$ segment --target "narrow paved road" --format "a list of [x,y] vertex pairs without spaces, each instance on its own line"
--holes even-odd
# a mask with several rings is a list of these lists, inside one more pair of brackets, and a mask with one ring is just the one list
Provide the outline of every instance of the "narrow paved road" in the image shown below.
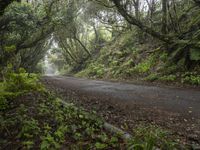
[[119,101],[130,104],[137,104],[142,105],[147,107],[171,112],[178,113],[182,115],[187,115],[200,119],[200,90],[196,89],[185,89],[177,88],[159,87],[155,86],[137,85],[119,82],[115,82],[101,81],[85,79],[71,77],[57,76],[48,76],[44,78],[48,82],[54,83],[54,86],[60,88],[65,88],[73,90],[77,90],[83,93],[100,97],[100,98],[109,97],[113,99],[117,99]]

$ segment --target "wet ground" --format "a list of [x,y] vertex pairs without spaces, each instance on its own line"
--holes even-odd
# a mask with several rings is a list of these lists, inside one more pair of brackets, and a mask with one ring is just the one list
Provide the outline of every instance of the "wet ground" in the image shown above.
[[59,93],[67,100],[73,97],[71,102],[75,103],[90,111],[94,110],[106,120],[111,123],[115,124],[122,128],[126,128],[129,130],[137,124],[143,123],[144,124],[153,124],[168,129],[172,131],[174,135],[180,136],[184,142],[190,142],[200,143],[200,89],[189,89],[169,87],[165,87],[145,85],[132,84],[120,82],[113,82],[93,80],[79,78],[58,76],[46,76],[43,80],[46,85],[51,89]]

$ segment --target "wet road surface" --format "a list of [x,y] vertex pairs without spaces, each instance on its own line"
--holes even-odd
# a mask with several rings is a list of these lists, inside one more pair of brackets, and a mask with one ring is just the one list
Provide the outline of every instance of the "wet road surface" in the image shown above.
[[163,87],[153,86],[129,84],[129,83],[116,82],[102,81],[86,79],[72,77],[60,76],[46,76],[45,79],[48,82],[53,82],[56,87],[61,88],[67,88],[73,90],[79,90],[80,92],[104,98],[105,97],[109,97],[125,103],[130,105],[137,104],[145,106],[154,109],[158,109],[171,112],[189,115],[190,117],[200,118],[200,90],[196,89],[188,89],[168,87]]

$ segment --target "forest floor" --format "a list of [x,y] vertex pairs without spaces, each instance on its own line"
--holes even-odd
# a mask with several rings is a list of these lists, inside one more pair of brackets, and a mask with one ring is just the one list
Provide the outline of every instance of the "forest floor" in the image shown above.
[[199,100],[200,94],[199,89],[182,88],[153,86],[148,85],[132,84],[117,82],[102,81],[85,79],[80,78],[57,76],[47,76],[43,78],[43,81],[48,88],[56,92],[61,95],[64,99],[74,103],[77,105],[82,107],[88,111],[96,111],[98,115],[103,117],[106,121],[119,127],[130,132],[138,125],[142,124],[147,125],[145,124],[155,125],[168,130],[172,133],[172,137],[178,136],[181,143],[190,144],[200,144],[200,98]]

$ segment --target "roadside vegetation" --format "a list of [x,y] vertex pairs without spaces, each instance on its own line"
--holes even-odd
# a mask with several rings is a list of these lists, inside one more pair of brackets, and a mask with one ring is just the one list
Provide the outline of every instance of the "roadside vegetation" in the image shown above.
[[41,84],[37,75],[33,74],[29,74],[21,70],[18,74],[11,72],[7,73],[6,79],[1,83],[0,104],[0,121],[1,119],[0,128],[0,132],[1,136],[0,141],[1,149],[60,149],[62,148],[79,149],[85,148],[90,149],[96,149],[120,147],[124,149],[125,143],[117,136],[112,136],[103,129],[103,120],[99,118],[94,114],[90,114],[81,109],[76,107],[72,104],[63,104],[61,99],[58,98],[44,88]]
[[39,0],[8,0],[6,1],[0,1],[0,136],[0,149],[60,149],[64,148],[75,149],[136,149],[152,150],[157,148],[166,149],[180,149],[175,138],[173,139],[169,138],[167,133],[157,127],[140,127],[133,130],[133,138],[129,141],[125,141],[118,135],[114,135],[105,130],[103,126],[104,120],[95,114],[71,104],[63,104],[62,100],[47,90],[42,84],[39,77],[45,73],[52,73],[52,67],[57,69],[53,72],[58,72],[63,75],[70,74],[75,76],[92,78],[140,80],[170,82],[175,82],[199,86],[200,82],[200,28],[200,0],[122,0]]
[[[117,38],[116,41],[111,41],[109,45],[102,48],[99,54],[94,58],[85,62],[85,68],[74,75],[78,77],[98,78],[102,79],[127,80],[137,80],[148,81],[152,82],[157,81],[165,83],[169,83],[188,84],[196,86],[200,85],[200,74],[199,76],[200,69],[198,65],[191,70],[187,70],[184,66],[184,62],[182,60],[177,64],[169,60],[169,57],[166,51],[163,50],[163,47],[152,48],[152,45],[148,44],[142,44],[138,45],[136,41],[134,41],[134,34],[129,32],[124,33]],[[132,45],[130,47],[126,45]]]
[[38,75],[26,73],[24,69],[19,69],[19,73],[15,73],[10,70],[7,71],[4,81],[0,83],[1,87],[0,96],[0,140],[0,149],[40,149],[44,150],[51,149],[61,149],[65,148],[74,149],[143,149],[154,149],[158,147],[165,149],[173,149],[177,147],[176,141],[170,139],[167,132],[158,128],[152,127],[139,127],[133,131],[135,131],[133,138],[125,141],[120,135],[111,133],[103,127],[104,121],[95,114],[77,107],[71,103],[64,102],[54,94],[46,90],[44,86],[40,83]]

